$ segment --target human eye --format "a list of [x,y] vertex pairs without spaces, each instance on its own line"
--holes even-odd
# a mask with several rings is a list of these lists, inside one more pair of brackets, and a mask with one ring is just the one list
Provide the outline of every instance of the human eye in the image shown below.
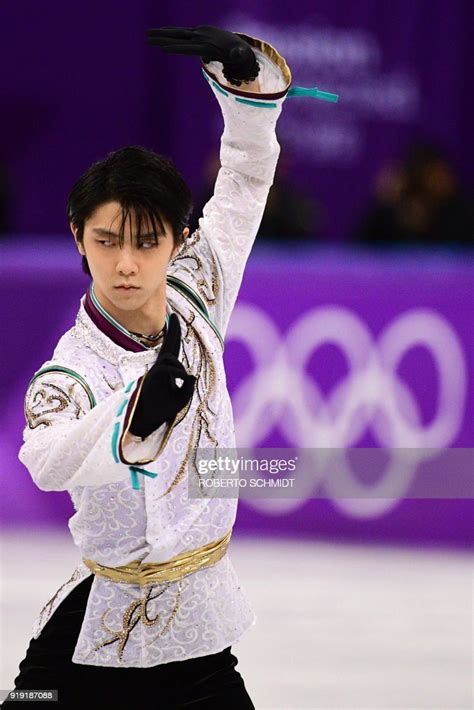
[[98,243],[105,247],[109,247],[109,246],[113,245],[113,244],[112,240],[96,240],[97,242]]
[[156,246],[157,246],[155,242],[149,241],[145,242],[141,242],[139,245],[139,249],[140,248],[146,247],[146,251],[147,250]]

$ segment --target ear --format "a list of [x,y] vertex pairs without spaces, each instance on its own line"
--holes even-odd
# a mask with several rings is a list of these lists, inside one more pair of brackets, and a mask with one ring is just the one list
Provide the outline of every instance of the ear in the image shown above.
[[81,255],[85,256],[85,253],[83,245],[77,238],[77,228],[72,224],[74,223],[70,223],[70,228],[73,235],[78,250]]

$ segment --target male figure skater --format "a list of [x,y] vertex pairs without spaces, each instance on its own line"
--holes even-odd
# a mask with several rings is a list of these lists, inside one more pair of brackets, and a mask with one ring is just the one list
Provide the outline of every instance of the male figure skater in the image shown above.
[[149,31],[150,42],[166,51],[201,56],[202,72],[220,106],[225,122],[220,154],[221,164],[213,196],[205,206],[197,229],[191,236],[186,226],[192,207],[189,189],[169,160],[139,147],[123,148],[90,167],[70,191],[68,210],[71,229],[91,283],[81,301],[75,325],[61,337],[51,358],[35,373],[26,391],[24,442],[18,455],[42,491],[69,491],[76,510],[68,525],[84,559],[46,604],[35,623],[34,634],[14,685],[18,689],[59,689],[59,707],[92,706],[130,707],[144,693],[149,708],[254,708],[230,649],[255,622],[255,615],[241,587],[227,551],[237,508],[236,498],[190,498],[187,478],[199,475],[195,463],[197,449],[235,448],[233,417],[223,364],[223,342],[250,250],[259,227],[280,151],[275,128],[291,82],[290,69],[275,49],[262,40],[208,26],[187,29],[167,27]]

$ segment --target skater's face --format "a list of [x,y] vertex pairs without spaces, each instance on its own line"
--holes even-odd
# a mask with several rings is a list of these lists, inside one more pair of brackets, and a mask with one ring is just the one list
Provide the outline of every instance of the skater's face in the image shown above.
[[[86,257],[92,276],[96,293],[102,295],[119,310],[131,311],[139,310],[149,302],[165,296],[167,266],[179,249],[174,244],[171,226],[163,219],[166,231],[155,242],[152,226],[146,222],[142,225],[141,234],[137,235],[134,216],[125,222],[124,241],[120,246],[118,234],[122,216],[122,210],[119,202],[108,202],[98,207],[85,223],[82,243],[76,241],[79,252]],[[185,238],[190,231],[187,227],[183,233]],[[76,239],[76,231],[71,224],[73,233]],[[135,288],[124,289],[124,284]]]

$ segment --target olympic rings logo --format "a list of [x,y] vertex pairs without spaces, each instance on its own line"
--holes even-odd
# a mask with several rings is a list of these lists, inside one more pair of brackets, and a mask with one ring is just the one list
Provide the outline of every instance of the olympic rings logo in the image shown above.
[[[415,474],[420,450],[448,447],[456,439],[463,421],[467,386],[467,367],[463,351],[457,335],[447,320],[433,309],[412,309],[396,317],[375,340],[359,316],[348,309],[336,306],[317,307],[303,314],[283,337],[266,312],[253,305],[240,304],[234,309],[225,341],[236,341],[246,347],[256,367],[238,385],[232,394],[238,448],[253,448],[277,426],[293,446],[310,449],[323,448],[340,450],[353,446],[369,428],[381,447],[393,449],[414,449],[412,463],[396,461],[378,484],[383,495],[384,486],[391,485],[395,476],[399,484],[399,500]],[[425,346],[432,358],[438,375],[438,394],[437,409],[431,422],[423,426],[419,407],[412,389],[398,376],[397,368],[405,354],[416,346]],[[305,370],[312,355],[326,342],[338,346],[349,365],[349,372],[325,398],[320,386]],[[334,487],[334,503],[355,515],[378,514],[383,499],[363,500],[363,486],[358,500],[338,498],[338,494],[356,481],[347,471],[347,481],[325,480],[325,484]],[[276,511],[292,509],[305,500],[249,500],[252,505]],[[397,501],[391,488],[391,500],[386,502],[387,507]]]

